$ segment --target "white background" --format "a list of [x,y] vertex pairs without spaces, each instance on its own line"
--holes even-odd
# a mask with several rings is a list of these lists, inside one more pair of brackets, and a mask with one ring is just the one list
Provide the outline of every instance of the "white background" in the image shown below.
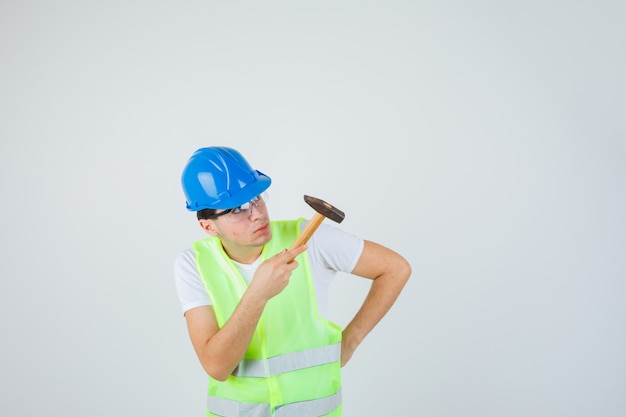
[[[622,1],[314,1],[20,1],[0,0],[0,172],[1,176],[0,351],[0,416],[203,416],[206,380],[189,342],[173,283],[173,260],[178,252],[204,235],[185,208],[179,175],[188,157],[199,147],[224,144],[241,150],[253,166],[272,177],[270,212],[275,219],[312,215],[301,196],[306,193],[327,200],[347,213],[342,229],[396,249],[412,263],[413,276],[396,304],[344,369],[344,416],[479,416],[614,417],[626,415],[626,237],[626,3]],[[367,289],[366,282],[345,274],[333,285],[332,315],[341,325],[351,318]]]

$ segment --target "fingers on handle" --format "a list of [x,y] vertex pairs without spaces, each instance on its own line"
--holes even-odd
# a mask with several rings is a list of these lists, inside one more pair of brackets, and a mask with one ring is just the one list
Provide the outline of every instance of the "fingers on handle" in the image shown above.
[[287,249],[283,251],[283,254],[291,260],[289,261],[293,261],[297,256],[303,252],[308,248],[306,244],[304,244],[288,250]]

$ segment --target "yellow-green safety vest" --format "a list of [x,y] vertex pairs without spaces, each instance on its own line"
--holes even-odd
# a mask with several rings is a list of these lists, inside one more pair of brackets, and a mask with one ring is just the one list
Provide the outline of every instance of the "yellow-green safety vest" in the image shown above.
[[[289,283],[283,291],[268,301],[242,361],[230,377],[222,382],[209,377],[207,408],[206,416],[233,417],[317,417],[321,416],[340,417],[342,412],[340,363],[341,347],[341,327],[319,316],[308,258],[305,252],[296,258],[300,265],[292,273]],[[219,327],[223,326],[233,313],[248,286],[231,259],[225,253],[218,238],[210,237],[193,244],[195,250],[197,268],[213,303],[212,307]],[[272,239],[265,246],[261,255],[261,262],[289,247],[299,234],[301,219],[271,222]]]

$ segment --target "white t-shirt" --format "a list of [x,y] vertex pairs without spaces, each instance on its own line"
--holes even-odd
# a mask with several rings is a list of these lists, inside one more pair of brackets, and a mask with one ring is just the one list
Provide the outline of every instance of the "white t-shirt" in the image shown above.
[[[329,286],[337,272],[343,272],[350,273],[354,268],[362,252],[364,243],[362,239],[345,232],[335,227],[322,223],[307,243],[308,247],[307,252],[309,260],[318,307],[319,314],[323,317],[328,317],[328,300]],[[213,305],[197,270],[193,248],[188,248],[179,254],[175,261],[174,270],[176,287],[183,313],[193,308],[201,306]],[[252,264],[245,264],[235,263],[244,278],[249,283],[260,262],[260,258]],[[307,223],[303,222],[301,228]]]

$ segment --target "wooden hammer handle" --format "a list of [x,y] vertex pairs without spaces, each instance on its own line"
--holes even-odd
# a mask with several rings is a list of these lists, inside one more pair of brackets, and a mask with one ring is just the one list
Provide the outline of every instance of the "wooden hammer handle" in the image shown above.
[[300,246],[306,243],[316,230],[325,218],[322,214],[316,212],[311,218],[305,227],[290,248],[290,250]]

